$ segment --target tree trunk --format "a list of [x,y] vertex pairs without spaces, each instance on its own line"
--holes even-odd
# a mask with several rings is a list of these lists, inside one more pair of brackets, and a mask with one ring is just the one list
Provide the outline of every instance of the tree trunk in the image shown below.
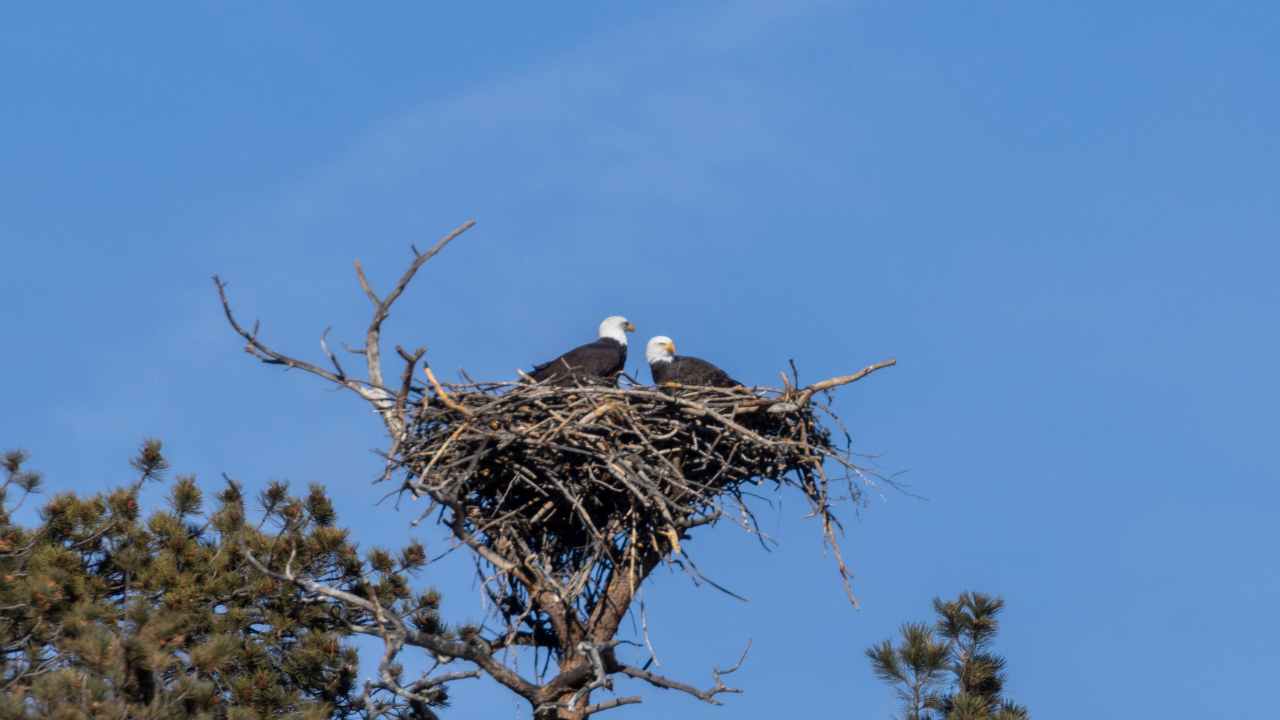
[[559,673],[556,680],[543,687],[535,704],[534,720],[582,720],[589,716],[583,711],[590,703],[590,691],[583,693],[574,704],[572,709],[567,708],[577,692],[589,682],[592,674],[590,663],[587,658],[579,654],[571,654],[573,646],[569,646],[569,650],[559,663]]
[[573,710],[563,707],[573,698],[574,692],[568,692],[555,699],[555,706],[549,706],[539,711],[535,709],[534,720],[584,720],[587,716],[583,711],[590,703],[589,694],[579,699]]

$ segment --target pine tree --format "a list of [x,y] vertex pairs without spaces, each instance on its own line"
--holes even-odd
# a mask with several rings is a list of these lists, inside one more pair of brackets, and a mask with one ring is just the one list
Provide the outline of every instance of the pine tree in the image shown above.
[[[37,527],[24,528],[14,522],[12,513],[40,487],[41,476],[26,469],[26,454],[12,451],[3,456],[4,479],[0,485],[0,720],[47,718],[257,718],[436,717],[430,708],[447,702],[443,687],[422,688],[414,702],[395,697],[379,682],[356,687],[357,654],[348,642],[352,626],[366,620],[315,602],[294,585],[258,571],[247,559],[253,553],[271,565],[286,566],[358,596],[380,596],[388,606],[411,606],[419,623],[437,626],[438,594],[410,595],[404,578],[426,562],[421,546],[411,545],[396,556],[378,549],[361,559],[322,488],[313,485],[305,495],[292,496],[286,483],[271,483],[259,498],[261,513],[256,524],[248,517],[242,487],[228,478],[208,513],[204,494],[192,476],[167,479],[168,464],[157,441],[147,441],[132,464],[139,474],[135,483],[91,497],[60,493],[43,506]],[[139,511],[139,490],[149,481],[168,484],[168,507],[145,516]]]
[[1030,716],[1026,709],[1003,696],[1006,660],[992,652],[991,647],[999,628],[998,617],[1004,606],[1002,598],[967,591],[951,601],[933,600],[938,619],[933,627],[918,622],[902,625],[900,644],[896,647],[888,639],[866,650],[876,676],[894,687],[903,705],[903,720],[1026,720]]
[[867,654],[871,661],[875,674],[884,681],[895,686],[898,696],[903,703],[903,720],[927,720],[932,717],[929,711],[941,709],[942,697],[937,693],[944,683],[950,647],[935,637],[931,628],[924,623],[908,623],[901,627],[902,644],[895,648],[889,639],[868,649]]

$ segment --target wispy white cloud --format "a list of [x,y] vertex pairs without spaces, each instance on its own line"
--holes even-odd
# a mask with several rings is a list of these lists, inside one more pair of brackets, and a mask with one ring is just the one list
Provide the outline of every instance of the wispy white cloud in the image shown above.
[[282,189],[276,209],[287,223],[323,223],[354,203],[381,194],[403,199],[406,186],[421,192],[429,178],[433,195],[454,202],[458,212],[507,204],[514,193],[543,194],[589,188],[603,193],[657,192],[668,198],[704,198],[720,185],[716,166],[765,147],[784,153],[785,139],[770,131],[768,99],[759,97],[731,63],[770,40],[794,18],[820,11],[827,3],[743,2],[709,9],[679,10],[597,35],[579,47],[508,74],[458,97],[426,99],[412,108],[376,122],[313,171]]
[[[227,236],[261,238],[265,261],[285,265],[299,252],[356,252],[375,273],[398,266],[405,241],[430,236],[467,217],[479,217],[478,235],[449,250],[457,272],[432,275],[433,296],[476,309],[467,318],[417,315],[415,323],[431,322],[432,356],[446,367],[506,373],[580,335],[586,316],[677,294],[696,303],[691,282],[674,270],[708,244],[723,247],[731,260],[739,257],[736,234],[691,228],[709,213],[722,216],[752,211],[742,184],[786,176],[776,168],[797,161],[796,138],[785,123],[790,98],[784,77],[756,78],[742,67],[756,63],[784,35],[822,16],[829,2],[743,2],[676,10],[602,32],[575,47],[497,77],[459,96],[428,98],[373,123],[312,168],[279,188],[226,227]],[[308,292],[323,296],[332,280],[318,275]],[[350,277],[341,275],[339,296],[349,297]],[[580,277],[609,278],[573,288]],[[312,312],[342,312],[329,306]],[[476,323],[488,329],[477,338]]]

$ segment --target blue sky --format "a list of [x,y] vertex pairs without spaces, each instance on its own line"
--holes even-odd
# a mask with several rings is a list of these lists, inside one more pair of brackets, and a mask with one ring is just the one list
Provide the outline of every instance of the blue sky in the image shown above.
[[[176,467],[213,485],[224,471],[256,487],[274,477],[326,483],[361,542],[392,544],[407,537],[409,516],[374,507],[379,424],[359,403],[303,376],[254,365],[222,322],[208,276],[222,273],[242,314],[261,318],[268,341],[314,359],[321,330],[357,342],[368,313],[350,267],[358,257],[383,289],[420,247],[469,217],[480,224],[429,265],[391,319],[389,341],[427,346],[434,367],[499,378],[587,338],[604,314],[626,313],[644,338],[662,333],[748,382],[772,382],[791,357],[811,381],[896,355],[900,364],[842,392],[838,405],[861,449],[904,477],[923,501],[885,490],[849,524],[846,546],[864,608],[851,611],[798,499],[764,516],[782,546],[766,555],[729,525],[690,543],[706,573],[750,598],[746,605],[662,574],[646,595],[659,656],[669,674],[700,682],[754,641],[739,681],[748,693],[719,708],[645,689],[646,704],[609,712],[619,718],[889,717],[892,694],[872,678],[861,649],[928,613],[930,598],[971,588],[1004,595],[1009,605],[999,646],[1011,662],[1010,692],[1038,717],[1271,717],[1257,696],[1279,665],[1280,631],[1268,619],[1280,594],[1276,536],[1277,283],[1280,11],[1273,3],[904,3],[389,4],[358,12],[335,3],[201,3],[7,7],[0,15],[0,247],[0,327],[6,335],[0,445],[29,448],[53,489],[99,490],[130,477],[126,458],[143,436],[162,436]],[[450,718],[521,717],[524,709],[492,684],[459,685]],[[441,564],[423,578],[444,588],[449,619],[478,619],[481,608],[462,565]]]

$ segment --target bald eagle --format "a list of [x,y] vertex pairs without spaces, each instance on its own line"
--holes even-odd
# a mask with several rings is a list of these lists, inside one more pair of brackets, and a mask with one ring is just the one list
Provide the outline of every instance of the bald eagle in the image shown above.
[[670,383],[691,386],[702,386],[726,388],[743,386],[714,364],[696,357],[675,355],[675,344],[670,338],[663,336],[656,336],[649,341],[646,348],[646,358],[649,364],[654,382],[659,385]]
[[577,384],[616,384],[617,377],[624,369],[627,351],[626,333],[635,331],[635,326],[622,316],[610,316],[600,323],[596,341],[575,348],[548,362],[536,365],[529,375],[533,380],[556,386],[569,386]]

